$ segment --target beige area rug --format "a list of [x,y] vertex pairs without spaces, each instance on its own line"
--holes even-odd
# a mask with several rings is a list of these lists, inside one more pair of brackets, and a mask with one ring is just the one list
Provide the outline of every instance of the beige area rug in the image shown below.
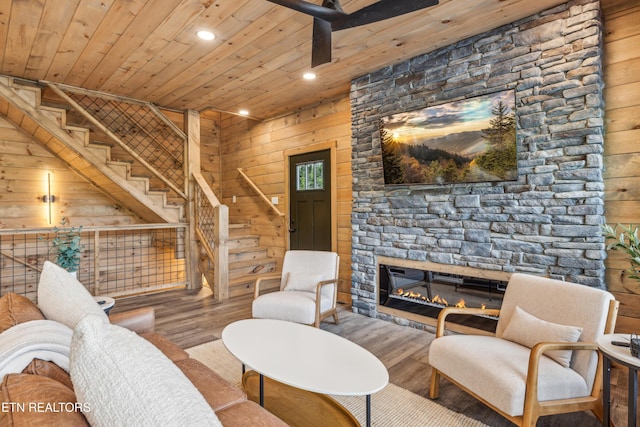
[[[390,383],[382,390],[372,396],[372,426],[381,427],[485,427],[485,424],[448,409],[432,401]],[[190,356],[206,365],[228,381],[240,386],[241,382],[241,364],[225,347],[221,340],[217,340],[187,349]],[[355,416],[361,424],[365,426],[365,396],[332,396]]]

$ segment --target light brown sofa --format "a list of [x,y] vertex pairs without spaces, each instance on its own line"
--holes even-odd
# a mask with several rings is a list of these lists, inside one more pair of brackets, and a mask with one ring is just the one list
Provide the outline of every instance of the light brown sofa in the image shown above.
[[[88,425],[88,421],[82,414],[82,403],[76,403],[78,410],[69,410],[76,401],[70,374],[52,362],[35,359],[22,372],[5,374],[0,387],[0,425],[5,426],[36,425],[69,426]],[[111,315],[110,322],[134,331],[154,345],[175,364],[194,385],[214,411],[223,426],[287,426],[284,422],[257,404],[249,400],[242,390],[225,380],[200,362],[192,358],[181,348],[164,337],[154,332],[154,309],[146,308]],[[0,333],[21,323],[45,318],[39,308],[25,297],[10,293],[0,297]],[[109,381],[126,381],[126,379],[113,376]]]

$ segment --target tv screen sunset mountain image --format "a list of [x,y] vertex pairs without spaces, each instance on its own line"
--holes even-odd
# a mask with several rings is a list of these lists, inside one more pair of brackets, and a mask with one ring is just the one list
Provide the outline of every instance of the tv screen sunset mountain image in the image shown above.
[[517,179],[516,121],[515,116],[515,98],[513,90],[509,90],[428,107],[418,110],[390,115],[380,120],[380,131],[385,185],[465,183],[495,181],[509,181]]

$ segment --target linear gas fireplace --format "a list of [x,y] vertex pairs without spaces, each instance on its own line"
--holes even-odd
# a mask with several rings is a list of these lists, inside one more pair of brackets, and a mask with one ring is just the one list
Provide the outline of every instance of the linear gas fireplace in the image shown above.
[[[378,262],[379,304],[379,311],[387,311],[391,314],[402,315],[397,312],[404,312],[428,318],[436,319],[441,309],[448,306],[454,306],[464,308],[500,308],[508,279],[503,272],[495,272],[463,267],[450,266],[425,262],[424,263],[390,259],[383,259]],[[497,318],[491,316],[480,316],[457,315],[447,318],[453,323],[494,332]]]

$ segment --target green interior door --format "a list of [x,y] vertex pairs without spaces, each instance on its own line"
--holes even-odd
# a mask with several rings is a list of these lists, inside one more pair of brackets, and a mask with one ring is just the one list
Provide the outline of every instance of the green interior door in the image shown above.
[[332,239],[331,232],[331,191],[330,150],[319,151],[289,157],[290,183],[290,227],[290,249],[313,250],[321,250],[330,251]]

